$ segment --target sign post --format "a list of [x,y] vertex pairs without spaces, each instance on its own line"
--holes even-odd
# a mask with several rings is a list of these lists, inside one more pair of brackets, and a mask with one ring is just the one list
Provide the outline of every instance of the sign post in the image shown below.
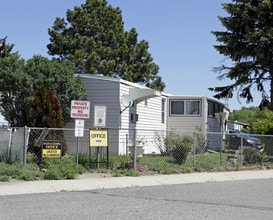
[[72,100],[71,103],[71,118],[75,118],[75,137],[77,137],[77,160],[77,168],[78,166],[79,148],[79,137],[83,137],[84,135],[84,120],[81,119],[89,119],[90,115],[90,102],[88,101]]
[[[95,127],[99,130],[104,127],[106,126],[106,106],[104,105],[95,105],[94,108],[94,127]],[[96,152],[97,164],[97,168],[99,168],[100,154],[100,153],[103,154],[103,151],[101,151],[101,147],[100,146],[96,146]],[[107,159],[108,157],[108,146],[107,148]],[[107,160],[108,162],[108,159]]]
[[97,154],[97,166],[99,169],[99,149],[102,147],[107,147],[107,167],[109,164],[109,159],[108,136],[108,130],[106,129],[90,129],[89,132],[90,144],[90,148],[92,147],[96,147],[98,149]]
[[75,137],[77,137],[77,150],[76,163],[78,168],[78,163],[79,157],[78,159],[79,151],[79,137],[83,137],[84,135],[84,123],[85,121],[80,119],[76,119],[75,122]]

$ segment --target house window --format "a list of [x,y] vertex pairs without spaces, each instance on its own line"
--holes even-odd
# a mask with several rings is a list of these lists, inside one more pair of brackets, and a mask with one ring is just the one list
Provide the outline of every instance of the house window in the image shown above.
[[215,113],[218,113],[223,111],[223,106],[217,103],[212,102],[208,102],[208,116],[213,117],[215,117]]
[[200,100],[171,100],[170,103],[170,111],[171,115],[188,115],[192,116],[195,115],[200,115]]
[[164,124],[165,122],[165,107],[166,99],[162,99],[161,108],[161,123]]

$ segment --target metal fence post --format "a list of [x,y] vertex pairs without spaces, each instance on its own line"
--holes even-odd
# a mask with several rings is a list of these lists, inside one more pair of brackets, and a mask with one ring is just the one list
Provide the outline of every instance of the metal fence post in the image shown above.
[[220,167],[222,167],[223,163],[223,139],[222,134],[223,136],[223,131],[221,131],[220,136]]
[[243,147],[244,149],[243,142],[243,136],[241,136],[241,145],[239,146],[241,146],[239,151],[240,157],[241,167],[243,164]]
[[27,140],[28,142],[27,138],[28,140],[27,135],[27,126],[24,126],[24,131],[23,140],[24,138],[23,143],[23,164],[25,165],[26,164],[27,154]]
[[77,137],[77,146],[76,159],[76,166],[78,169],[79,159],[79,137]]
[[9,130],[9,140],[7,154],[7,160],[10,161],[11,161],[12,156],[11,153],[11,149],[12,137],[13,129],[11,128],[7,129]]
[[134,144],[133,148],[134,154],[133,158],[134,170],[137,171],[137,146],[136,148],[137,144],[137,131],[138,130],[134,129],[135,130],[134,135],[135,133],[134,138],[134,142],[133,146]]
[[197,137],[194,133],[194,137],[193,150],[193,169],[195,169],[195,159],[196,149],[197,141]]

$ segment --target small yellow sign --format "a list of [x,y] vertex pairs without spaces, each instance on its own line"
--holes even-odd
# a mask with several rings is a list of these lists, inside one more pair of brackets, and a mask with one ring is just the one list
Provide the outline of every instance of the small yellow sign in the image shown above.
[[52,158],[60,158],[61,156],[61,150],[53,150],[43,149],[43,153],[42,151],[43,157]]
[[62,150],[61,143],[57,141],[45,141],[44,143],[43,141],[42,156],[44,158],[60,158],[61,156]]
[[90,147],[107,147],[108,145],[108,130],[94,130],[90,129]]

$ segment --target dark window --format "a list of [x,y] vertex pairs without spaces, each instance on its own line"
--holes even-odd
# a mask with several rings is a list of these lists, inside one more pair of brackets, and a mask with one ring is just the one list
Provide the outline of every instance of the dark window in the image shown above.
[[164,124],[165,122],[165,106],[166,100],[164,99],[162,99],[161,108],[161,123]]
[[171,115],[191,115],[189,116],[196,115],[200,115],[200,100],[171,100],[170,103],[170,111]]
[[208,102],[208,116],[215,117],[215,113],[223,112],[223,106],[217,103],[212,102]]

